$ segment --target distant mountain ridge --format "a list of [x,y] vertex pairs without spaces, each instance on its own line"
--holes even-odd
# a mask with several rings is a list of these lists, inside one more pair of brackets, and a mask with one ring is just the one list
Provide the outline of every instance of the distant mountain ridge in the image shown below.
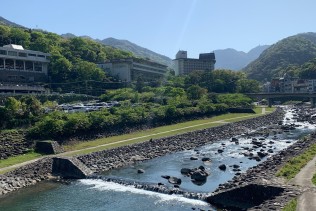
[[288,37],[283,39],[271,46],[262,53],[259,57],[244,68],[243,71],[248,74],[249,78],[254,79],[261,81],[270,81],[274,77],[279,77],[283,75],[287,70],[291,66],[299,66],[312,59],[316,58],[316,33],[310,32],[308,33],[303,33]]
[[[251,50],[247,53],[233,49],[215,50],[216,63],[215,66],[218,69],[224,69],[239,70],[243,68],[260,55],[268,46],[264,45],[262,46],[258,46]],[[146,48],[142,47],[127,40],[123,40],[112,38],[112,37],[104,39],[105,40],[94,39],[88,36],[81,36],[79,37],[90,39],[115,48],[131,52],[136,56],[149,59],[156,62],[166,65],[172,68],[173,64],[172,59],[166,56],[157,53]],[[0,16],[0,24],[16,27],[23,28],[27,29],[25,27],[10,21]],[[78,36],[71,33],[61,34],[62,37],[67,38],[73,38]]]
[[214,51],[216,59],[215,69],[223,69],[240,70],[245,67],[251,62],[259,57],[261,53],[269,47],[269,45],[260,45],[252,49],[247,53],[230,48],[227,49],[217,50]]
[[0,24],[9,26],[14,27],[25,28],[27,28],[23,26],[10,21],[6,19],[1,16],[0,17]]

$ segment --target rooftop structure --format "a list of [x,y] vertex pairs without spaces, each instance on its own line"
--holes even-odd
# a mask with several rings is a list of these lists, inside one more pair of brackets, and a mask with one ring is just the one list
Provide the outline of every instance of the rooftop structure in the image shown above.
[[191,72],[195,70],[205,70],[203,71],[210,70],[214,70],[214,66],[216,62],[215,55],[214,53],[202,53],[200,54],[198,59],[191,58],[187,58],[187,51],[185,51],[179,50],[176,55],[176,59],[174,60],[175,70],[175,75],[189,74]]
[[108,61],[104,63],[98,64],[100,68],[104,69],[107,72],[114,77],[116,77],[120,80],[125,82],[129,82],[136,81],[138,77],[140,77],[145,81],[153,81],[164,77],[167,71],[167,66],[152,61],[136,58],[128,58],[126,59],[115,59]]

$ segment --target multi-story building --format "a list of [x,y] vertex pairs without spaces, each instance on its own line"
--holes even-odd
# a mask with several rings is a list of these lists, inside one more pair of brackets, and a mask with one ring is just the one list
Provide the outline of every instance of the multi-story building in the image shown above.
[[296,77],[291,77],[287,74],[286,74],[281,78],[276,78],[272,79],[271,83],[266,83],[270,85],[269,86],[267,90],[267,87],[264,87],[264,91],[269,90],[267,91],[270,92],[290,93],[301,93],[316,92],[316,80],[314,79],[300,79]]
[[165,77],[167,70],[167,66],[151,61],[143,59],[137,58],[129,58],[125,59],[115,59],[108,61],[107,62],[98,64],[98,66],[114,77],[116,77],[120,80],[125,82],[129,82],[136,81],[138,77],[140,77],[145,81],[154,81]]
[[[49,58],[50,54],[37,51],[26,50],[20,45],[11,44],[0,47],[0,92],[13,92],[17,91],[23,93],[36,93],[45,91],[44,87],[33,87],[34,83],[41,82],[47,82],[48,78],[48,70]],[[29,85],[32,84],[32,86]]]
[[181,49],[176,55],[176,59],[174,59],[175,75],[189,74],[191,72],[195,70],[214,70],[214,66],[216,62],[215,57],[215,53],[203,53],[199,55],[199,59],[189,58],[187,58],[187,51],[182,51]]

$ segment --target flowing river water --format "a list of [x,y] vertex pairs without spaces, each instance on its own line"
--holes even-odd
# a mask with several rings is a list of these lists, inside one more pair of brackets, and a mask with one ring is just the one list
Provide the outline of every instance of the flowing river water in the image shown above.
[[[179,195],[170,195],[143,190],[98,179],[84,179],[73,181],[68,184],[47,181],[12,193],[0,198],[0,210],[116,210],[128,210],[132,211],[145,210],[200,210],[216,210],[216,208],[205,202],[199,200],[189,199]],[[168,155],[132,165],[102,173],[102,176],[106,178],[117,178],[130,181],[153,184],[162,183],[168,186],[172,187],[167,180],[161,177],[163,175],[169,175],[182,179],[181,188],[191,192],[210,193],[216,189],[220,184],[224,183],[233,178],[237,172],[244,172],[249,168],[258,164],[266,159],[266,157],[259,162],[253,159],[251,160],[242,154],[248,146],[250,149],[253,145],[251,144],[252,138],[243,136],[238,137],[239,144],[232,142],[231,139],[223,140],[193,150],[189,150]],[[269,156],[283,149],[296,142],[298,138],[313,131],[315,127],[307,122],[302,123],[297,121],[293,118],[294,110],[288,108],[283,122],[289,124],[294,123],[297,125],[295,130],[288,132],[267,137],[264,141],[267,145],[265,150],[271,149],[273,152]],[[191,181],[190,177],[183,176],[180,172],[181,168],[196,168],[203,165],[210,174],[204,184],[196,184]],[[222,171],[217,167],[224,163],[227,167],[226,171]],[[201,159],[206,157],[210,158],[212,162],[202,162]],[[142,174],[137,173],[137,169],[142,169],[146,172]],[[253,150],[253,153],[260,151],[261,147]],[[191,160],[190,157],[197,157],[199,160]],[[223,149],[223,153],[218,153],[218,149]],[[238,165],[237,169],[231,166]]]

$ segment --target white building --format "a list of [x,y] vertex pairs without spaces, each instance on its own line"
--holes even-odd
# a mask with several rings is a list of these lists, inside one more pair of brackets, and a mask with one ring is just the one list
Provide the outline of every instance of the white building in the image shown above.
[[47,82],[47,74],[50,54],[37,51],[26,50],[20,45],[9,44],[11,45],[6,45],[0,48],[0,82],[6,83],[7,82],[19,83],[42,82]]
[[151,81],[159,79],[165,77],[165,75],[167,71],[167,66],[151,61],[146,60],[137,58],[129,58],[125,59],[115,59],[104,63],[98,64],[99,67],[103,69],[107,72],[114,77],[116,77],[120,80],[126,82],[136,81],[138,77],[140,77],[145,81]]
[[50,54],[37,51],[26,50],[20,45],[11,44],[0,47],[0,94],[34,94],[45,93],[47,90],[43,86],[36,84],[39,82],[48,82],[48,70],[49,58]]
[[187,58],[187,51],[179,51],[176,55],[176,59],[174,60],[175,74],[176,75],[188,74],[193,71],[196,70],[214,70],[214,66],[216,62],[215,57],[215,53],[203,53],[199,55],[199,59],[189,58]]

